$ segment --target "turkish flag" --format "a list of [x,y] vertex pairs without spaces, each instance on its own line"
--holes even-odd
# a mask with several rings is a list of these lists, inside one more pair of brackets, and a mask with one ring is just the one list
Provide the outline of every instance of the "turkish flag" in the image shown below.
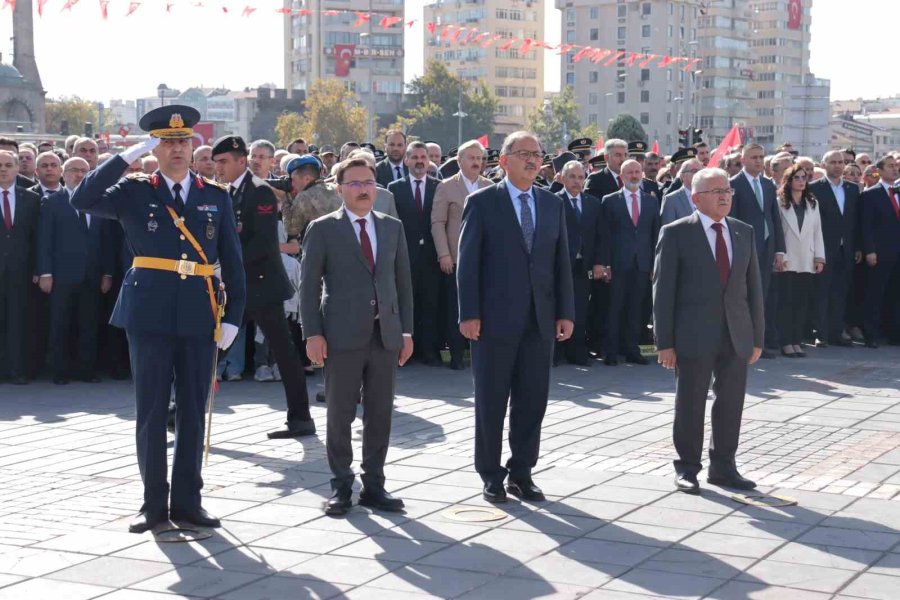
[[788,5],[788,29],[797,30],[801,28],[802,18],[802,4],[801,0],[789,0]]
[[714,166],[718,165],[720,159],[725,156],[742,143],[740,132],[738,126],[734,126],[726,135],[721,143],[711,156],[708,164]]
[[484,135],[476,139],[480,144],[486,148],[489,146],[489,137],[488,135]]
[[651,149],[651,152],[658,154],[659,152],[659,145],[658,140],[655,140],[653,145]]
[[335,61],[335,75],[339,77],[348,77],[350,69],[354,56],[355,50],[355,44],[336,44],[334,47]]

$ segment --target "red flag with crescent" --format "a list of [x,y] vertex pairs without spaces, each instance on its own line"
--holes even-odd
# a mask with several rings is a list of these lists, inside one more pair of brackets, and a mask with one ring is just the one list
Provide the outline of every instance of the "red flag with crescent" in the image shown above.
[[801,28],[802,20],[802,13],[803,13],[801,0],[789,0],[788,5],[788,29],[797,30]]
[[335,65],[335,75],[339,77],[348,77],[355,51],[355,44],[336,44],[334,47],[334,52],[336,60]]

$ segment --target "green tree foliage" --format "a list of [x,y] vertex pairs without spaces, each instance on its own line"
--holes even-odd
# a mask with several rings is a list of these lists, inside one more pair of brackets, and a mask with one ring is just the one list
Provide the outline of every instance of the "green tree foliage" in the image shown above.
[[463,141],[493,133],[494,118],[498,103],[496,98],[483,80],[476,83],[468,82],[451,73],[444,63],[432,59],[426,65],[424,74],[414,79],[409,87],[414,99],[412,106],[398,119],[398,123],[404,127],[408,135],[435,141],[445,148],[456,146],[458,139],[458,118],[452,115],[457,112],[461,96],[462,110],[468,115],[463,119],[462,136]]
[[366,136],[368,113],[365,108],[359,105],[357,96],[346,89],[340,81],[333,79],[323,79],[315,82],[308,91],[304,106],[305,111],[303,115],[293,112],[286,112],[279,116],[276,122],[275,130],[279,143],[283,148],[290,140],[300,137],[318,145],[334,145],[338,147],[348,140],[361,140]]
[[536,107],[527,115],[526,128],[539,136],[546,152],[553,153],[564,148],[571,140],[581,137],[581,125],[578,116],[578,107],[574,95],[574,89],[570,86],[565,86],[559,95],[550,98],[545,107]]
[[645,131],[637,119],[628,114],[620,114],[611,122],[607,130],[607,139],[616,138],[625,140],[626,142],[641,141],[646,143],[648,139]]
[[99,123],[99,113],[96,102],[85,100],[77,96],[64,96],[57,99],[48,99],[45,106],[45,126],[47,133],[60,134],[63,121],[67,121],[70,134],[83,134],[85,122],[91,122],[94,133],[106,130],[113,125],[110,121],[109,111],[105,111],[105,117],[106,123]]

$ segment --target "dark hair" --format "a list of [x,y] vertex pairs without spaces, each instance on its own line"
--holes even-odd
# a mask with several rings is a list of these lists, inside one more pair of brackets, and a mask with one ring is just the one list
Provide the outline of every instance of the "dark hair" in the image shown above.
[[299,143],[302,144],[307,144],[306,140],[302,138],[297,138],[293,140],[287,145],[287,148],[289,148],[295,144]]
[[842,151],[841,152],[845,154],[850,154],[855,160],[856,156],[856,151],[851,148],[844,148],[840,150]]
[[[783,174],[782,179],[781,186],[778,191],[778,195],[783,208],[790,208],[792,204],[791,182],[795,174],[800,171],[806,172],[800,164],[796,163],[788,167]],[[809,180],[807,184],[804,188],[801,195],[801,202],[805,202],[810,207],[816,207],[816,200],[809,187]]]
[[707,142],[703,141],[700,142],[695,144],[692,147],[696,149],[703,147],[704,147],[708,148],[709,146]]
[[338,163],[334,171],[335,181],[339,184],[343,183],[343,175],[348,169],[359,167],[364,167],[370,170],[374,177],[376,175],[376,171],[365,159],[359,158],[355,158],[353,159],[348,159]]
[[[886,154],[879,159],[875,164],[876,168],[880,171],[884,168],[886,160],[890,158],[897,159],[891,154]],[[0,144],[2,144],[4,140],[0,139]]]
[[384,139],[385,143],[387,143],[387,140],[394,135],[400,134],[406,143],[407,139],[407,135],[402,130],[398,129],[390,129],[385,132]]
[[18,141],[12,138],[4,137],[0,137],[0,146],[11,146],[15,147],[16,151],[18,151],[19,145]]

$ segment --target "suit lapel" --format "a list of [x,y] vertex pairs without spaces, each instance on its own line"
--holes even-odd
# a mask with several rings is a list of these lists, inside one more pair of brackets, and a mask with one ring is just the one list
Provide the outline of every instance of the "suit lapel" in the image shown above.
[[799,239],[801,235],[797,218],[796,212],[792,205],[790,209],[781,211],[782,217],[788,224],[788,225],[797,237]]
[[504,180],[497,184],[499,206],[499,210],[504,214],[504,218],[514,227],[518,234],[517,237],[519,240],[522,250],[527,253],[521,226],[519,222],[511,202],[509,190]]
[[[353,252],[364,266],[367,271],[369,270],[369,265],[362,253],[361,245],[356,235],[356,227],[358,226],[349,219],[344,208],[342,206],[338,219],[341,223],[339,228],[344,236],[348,237],[348,242],[352,242]],[[378,235],[377,226],[375,235]],[[376,257],[376,269],[378,263]]]
[[[693,223],[692,227],[696,240],[696,244],[704,258],[700,259],[709,264],[706,272],[715,273],[715,279],[721,287],[721,280],[718,274],[718,266],[714,254],[710,248],[708,238],[702,222],[696,213],[690,217]],[[729,233],[733,230],[729,222]],[[736,248],[732,239],[732,249]]]
[[[749,258],[744,255],[750,252],[750,244],[755,242],[749,241],[745,244],[743,241],[744,238],[738,233],[734,226],[734,219],[726,216],[726,221],[728,225],[728,229],[732,244],[731,276],[735,274],[735,265],[740,264],[744,264],[745,261],[749,262]],[[729,276],[729,286],[734,278],[733,277]]]
[[[379,269],[387,259],[387,252],[388,242],[387,238],[388,234],[387,227],[383,217],[373,213],[373,217],[377,247],[375,261],[375,269],[377,273]],[[362,256],[361,247],[359,255]]]

